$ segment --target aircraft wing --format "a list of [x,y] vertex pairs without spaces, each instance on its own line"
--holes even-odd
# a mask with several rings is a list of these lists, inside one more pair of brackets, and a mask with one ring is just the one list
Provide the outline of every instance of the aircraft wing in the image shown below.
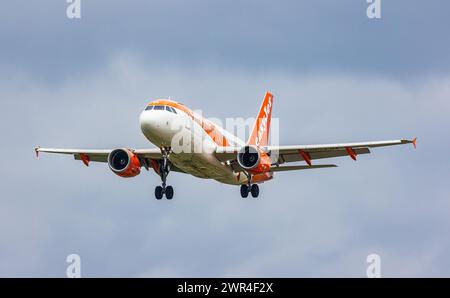
[[[91,162],[102,162],[107,163],[108,156],[110,152],[115,149],[69,149],[47,148],[36,147],[35,150],[37,157],[40,152],[46,153],[50,153],[72,155],[75,160],[79,160],[83,161],[86,166]],[[163,160],[161,152],[159,148],[152,148],[150,149],[130,149],[133,153],[137,155],[140,160],[143,161],[142,165],[148,168],[150,164],[149,160]],[[177,172],[183,173],[185,172],[172,164],[171,170]]]
[[359,154],[366,154],[370,153],[370,148],[374,148],[397,145],[408,144],[410,143],[416,146],[416,138],[412,140],[403,139],[403,140],[378,141],[372,142],[349,143],[335,144],[330,144],[287,146],[267,146],[262,149],[269,154],[273,163],[280,164],[287,162],[305,161],[308,165],[312,165],[312,160],[337,157],[344,156],[348,156],[355,160]]
[[[409,140],[404,139],[400,140],[379,141],[369,142],[330,144],[306,145],[276,146],[265,146],[260,149],[270,156],[273,165],[277,165],[290,162],[305,161],[310,167],[312,164],[312,160],[344,156],[348,156],[355,160],[359,154],[366,154],[370,153],[370,148],[407,144],[413,144],[416,148],[416,138]],[[215,152],[216,156],[220,161],[229,162],[232,167],[237,167],[236,156],[240,148],[222,147]]]
[[[44,148],[36,147],[35,151],[37,155],[41,152],[48,153],[65,154],[74,156],[75,160],[82,160],[83,155],[88,157],[89,161],[98,162],[107,162],[107,158],[109,154],[114,149],[102,149],[98,150],[88,149],[66,149],[48,148]],[[162,155],[160,149],[156,148],[150,149],[144,149],[130,150],[134,153],[140,158],[146,158],[151,159],[158,160],[162,159]]]

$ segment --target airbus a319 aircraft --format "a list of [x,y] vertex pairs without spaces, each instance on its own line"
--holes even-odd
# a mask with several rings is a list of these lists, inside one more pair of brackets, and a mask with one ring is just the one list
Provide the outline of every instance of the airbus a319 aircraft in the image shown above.
[[[416,138],[410,140],[406,139],[383,141],[333,144],[279,146],[270,146],[268,142],[273,102],[273,95],[268,91],[264,98],[249,138],[246,143],[232,135],[224,129],[191,110],[182,104],[172,100],[161,99],[150,102],[140,116],[140,124],[142,132],[147,139],[158,147],[150,149],[131,149],[125,148],[101,150],[83,149],[59,149],[35,147],[36,154],[43,152],[73,155],[76,160],[80,160],[87,166],[92,162],[102,162],[107,163],[112,171],[120,177],[128,178],[138,175],[143,167],[147,170],[152,169],[160,176],[162,183],[155,188],[155,196],[159,201],[164,196],[169,200],[173,198],[174,191],[172,186],[167,185],[167,178],[170,171],[185,173],[201,178],[214,179],[222,183],[240,186],[240,193],[243,198],[248,197],[249,193],[256,198],[259,194],[259,184],[273,179],[275,172],[337,167],[333,164],[313,164],[314,160],[346,156],[356,161],[358,155],[370,153],[370,148],[397,145],[411,143],[416,147]],[[191,142],[191,148],[203,148],[200,153],[196,150],[177,152],[171,147],[173,138],[178,135]],[[290,165],[283,165],[291,162],[304,162],[304,164]],[[187,123],[181,127],[172,124],[176,123]]]

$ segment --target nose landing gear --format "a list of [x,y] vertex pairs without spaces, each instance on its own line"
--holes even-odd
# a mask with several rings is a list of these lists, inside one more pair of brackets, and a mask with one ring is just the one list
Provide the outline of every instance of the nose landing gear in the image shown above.
[[166,198],[166,199],[170,200],[173,198],[174,192],[173,187],[169,185],[169,186],[166,185],[167,177],[170,171],[170,162],[168,159],[168,157],[170,153],[170,148],[161,148],[161,151],[163,159],[160,163],[159,167],[159,171],[162,182],[162,186],[157,186],[155,189],[155,198],[160,201],[165,194]]

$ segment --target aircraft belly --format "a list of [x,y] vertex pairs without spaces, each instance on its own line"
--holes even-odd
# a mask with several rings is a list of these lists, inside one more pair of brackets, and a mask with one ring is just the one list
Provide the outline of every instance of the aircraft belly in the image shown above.
[[210,179],[214,179],[224,183],[231,184],[240,184],[236,176],[230,168],[224,165],[219,161],[216,158],[213,154],[187,153],[172,154],[170,155],[170,159],[173,164],[185,172],[199,178]]
[[[183,128],[184,140],[190,140],[185,144],[188,149],[194,150],[193,153],[185,151],[179,152],[172,152],[169,158],[172,163],[178,168],[187,173],[199,178],[210,179],[214,179],[223,183],[237,185],[246,183],[247,178],[244,174],[239,175],[233,172],[231,168],[221,163],[212,152],[215,150],[216,144],[204,130],[196,122],[191,122],[191,126],[197,129],[192,129]],[[203,153],[194,153],[202,150]]]

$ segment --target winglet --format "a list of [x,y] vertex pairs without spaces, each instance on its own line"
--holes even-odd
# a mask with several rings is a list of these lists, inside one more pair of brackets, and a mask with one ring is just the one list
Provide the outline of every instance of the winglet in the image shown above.
[[36,146],[38,147],[35,147],[35,152],[37,159],[39,156],[39,152],[40,146]]
[[413,146],[415,150],[416,148],[417,137],[416,137],[410,142],[414,145]]

